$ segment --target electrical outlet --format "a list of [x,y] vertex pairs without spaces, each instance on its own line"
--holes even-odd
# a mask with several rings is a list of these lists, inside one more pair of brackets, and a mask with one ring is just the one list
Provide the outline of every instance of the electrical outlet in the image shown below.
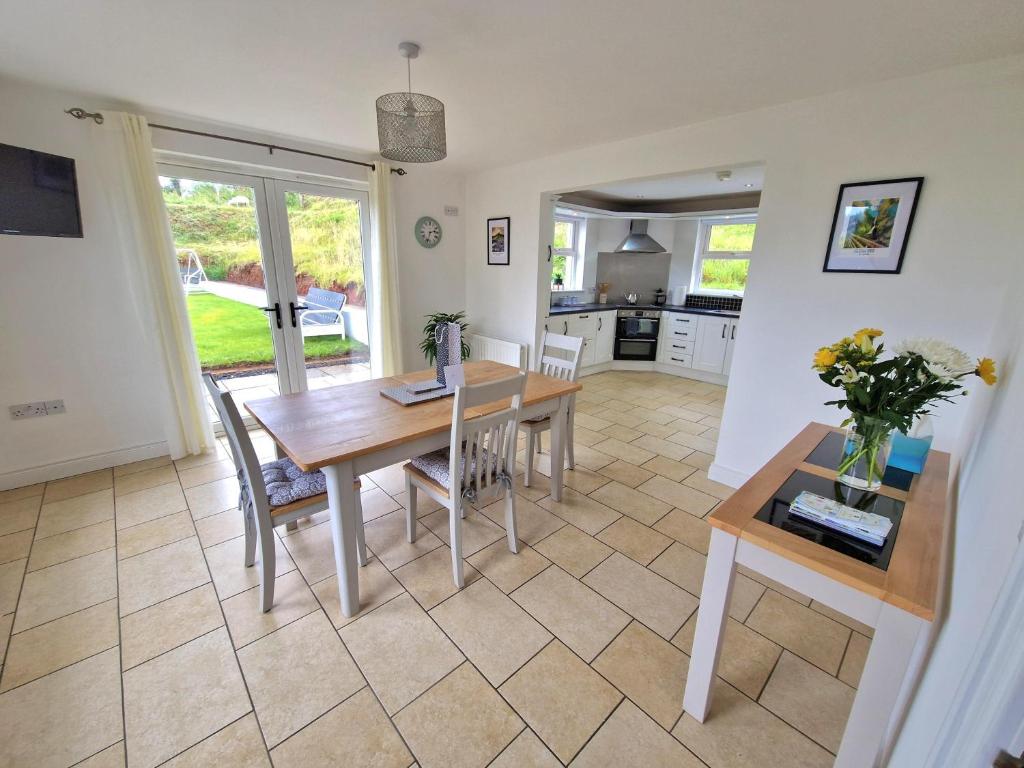
[[44,403],[46,412],[47,415],[62,414],[66,413],[65,405],[63,400],[59,399],[57,400],[47,401]]
[[457,206],[452,206],[446,205],[444,208],[444,212],[446,216],[450,216],[455,217],[459,215],[459,210]]
[[34,402],[9,406],[9,411],[11,418],[15,420],[47,415],[46,404],[43,402]]

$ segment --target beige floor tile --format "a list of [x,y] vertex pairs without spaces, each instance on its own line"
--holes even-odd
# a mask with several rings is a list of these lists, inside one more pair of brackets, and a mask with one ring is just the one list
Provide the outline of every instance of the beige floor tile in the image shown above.
[[481,580],[464,589],[432,610],[430,614],[445,632],[492,685],[499,686],[546,644],[553,636],[515,603],[489,582]]
[[27,559],[19,559],[0,566],[0,616],[12,612],[17,608],[19,595],[21,591],[27,563]]
[[14,626],[14,632],[20,632],[108,600],[117,596],[117,576],[114,549],[111,548],[38,571],[26,574]]
[[814,610],[844,625],[869,638],[873,637],[873,628],[846,615],[818,601],[812,600],[810,607]]
[[680,461],[687,458],[692,453],[692,449],[686,447],[662,438],[651,435],[644,435],[636,440],[631,444],[641,447],[649,452],[652,457],[656,455],[666,458],[673,461]]
[[359,572],[360,611],[354,617],[345,617],[341,614],[340,601],[336,574],[316,584],[311,587],[320,604],[336,628],[340,628],[361,618],[403,592],[402,586],[386,568],[375,558],[371,558],[366,566],[362,567]]
[[361,500],[364,523],[375,520],[393,511],[400,509],[400,504],[382,490],[375,488],[364,488],[361,493]]
[[[423,517],[443,507],[431,497],[424,493],[418,491],[417,496],[417,505],[416,514],[417,518]],[[405,509],[407,502],[407,495],[404,491],[392,497],[400,509]]]
[[534,549],[520,542],[518,553],[512,553],[508,547],[507,538],[503,538],[468,558],[468,562],[480,571],[501,590],[507,594],[514,590],[549,566],[549,561]]
[[179,471],[183,471],[206,464],[224,460],[230,459],[230,455],[226,449],[218,442],[212,450],[200,454],[190,455],[178,460],[174,461],[174,464]]
[[615,550],[571,525],[566,525],[537,545],[538,551],[577,578],[581,578],[593,568],[609,556]]
[[401,595],[357,621],[341,629],[341,637],[389,714],[395,713],[463,662],[463,655],[409,595]]
[[563,763],[568,763],[601,724],[622,698],[617,690],[558,641],[551,643],[500,688],[500,692]]
[[643,766],[653,768],[702,768],[703,764],[671,736],[629,701],[623,701],[571,764],[572,768],[602,768],[606,766]]
[[4,535],[31,529],[35,526],[40,512],[41,496],[13,500],[0,504],[0,535]]
[[[619,424],[613,424],[600,431],[608,438],[613,438],[623,442],[628,443],[645,434],[645,433],[637,429]],[[630,414],[637,418],[644,418],[638,414]]]
[[[591,498],[648,526],[652,525],[672,509],[670,505],[628,486],[618,482],[611,482],[591,494]],[[647,473],[649,479],[654,477],[653,473]]]
[[534,477],[531,487],[525,484],[525,476],[522,470],[523,464],[523,452],[521,451],[517,454],[516,463],[519,470],[516,475],[514,483],[515,490],[520,499],[524,498],[532,502],[536,502],[548,496],[550,492],[550,486],[549,482],[545,482],[543,477],[538,476]]
[[693,422],[698,422],[708,414],[703,413],[694,409],[675,405],[664,405],[657,410],[669,414],[678,419],[684,419]]
[[[517,493],[516,508],[517,526],[520,540],[532,546],[566,525],[564,520],[529,500],[522,494],[523,490],[517,479]],[[499,526],[504,527],[504,501],[499,501],[484,508],[483,513]],[[540,499],[547,495],[546,491]]]
[[855,688],[859,685],[859,682],[867,656],[871,641],[867,636],[854,632],[851,637],[838,674],[839,679],[845,683]]
[[656,453],[639,446],[635,443],[630,443],[614,438],[610,438],[595,445],[594,449],[613,457],[638,466],[654,457]]
[[42,504],[36,529],[36,538],[40,539],[112,519],[114,515],[114,505],[112,489],[105,489],[55,502]]
[[127,670],[222,626],[225,622],[213,586],[206,584],[121,619],[122,667]]
[[702,492],[679,483],[674,482],[662,476],[656,476],[637,488],[643,492],[696,516],[701,517],[709,511],[718,503],[718,499]]
[[[588,494],[610,481],[607,477],[591,470],[578,463],[575,469],[568,469],[568,459],[564,466],[563,479],[564,485],[584,494]],[[543,453],[535,456],[534,468],[536,473],[533,480],[533,485],[538,488],[549,489],[551,467],[550,454]]]
[[[423,608],[428,610],[457,592],[452,572],[451,550],[446,546],[442,546],[406,564],[394,571],[394,575]],[[479,572],[470,565],[464,564],[464,583],[468,585],[477,581],[480,577]]]
[[696,450],[685,458],[685,462],[699,469],[707,471],[710,467],[714,460],[714,454]]
[[101,490],[113,488],[113,475],[111,469],[103,469],[92,472],[54,481],[47,482],[44,497],[44,504],[63,500],[92,493]]
[[789,652],[784,651],[759,700],[760,704],[832,752],[837,752],[856,692],[853,688]]
[[550,567],[511,595],[529,614],[585,660],[589,662],[629,623],[629,617],[603,597],[557,567]]
[[31,548],[34,536],[34,532],[30,529],[18,532],[0,536],[0,564],[4,564],[17,560],[27,559]]
[[[616,460],[616,458],[592,446],[587,446],[577,443],[574,446],[574,457],[577,465],[593,471],[597,471]],[[545,494],[549,493],[549,486],[542,483],[541,487]],[[600,442],[607,442],[603,440]]]
[[672,430],[670,434],[665,437],[669,437],[680,432],[684,432],[693,435],[701,435],[705,433],[709,430],[709,426],[702,423],[694,422],[683,419],[677,419],[666,424]]
[[711,528],[709,523],[705,520],[678,509],[673,509],[671,512],[654,524],[655,529],[670,536],[690,548],[706,555],[709,547]]
[[157,765],[200,741],[249,712],[251,707],[226,629],[220,628],[125,672],[123,678],[125,703],[124,712],[128,761],[130,765],[146,768]]
[[81,762],[76,764],[75,768],[124,768],[126,761],[124,741],[120,741],[115,744],[99,752],[87,759]]
[[618,460],[600,470],[601,474],[628,488],[634,488],[652,477],[656,473],[622,460]]
[[590,498],[571,489],[566,488],[563,492],[562,501],[557,503],[549,497],[540,500],[540,506],[546,509],[591,535],[596,534],[621,516],[618,512]]
[[118,625],[116,600],[112,600],[15,635],[11,640],[0,683],[0,691],[5,691],[21,685],[118,645]]
[[119,496],[116,502],[116,521],[118,530],[133,526],[188,509],[185,497],[178,483],[173,482]]
[[165,768],[267,768],[271,765],[263,739],[254,714],[250,713],[205,739],[168,762],[164,764]]
[[178,481],[178,475],[173,465],[169,464],[153,468],[143,470],[125,475],[115,476],[114,483],[115,498],[132,492],[146,489]]
[[804,606],[810,606],[812,599],[785,585],[771,579],[753,570],[741,565],[737,565],[737,572],[742,574],[784,596]]
[[183,470],[179,468],[178,475],[182,488],[189,489],[215,481],[236,476],[236,469],[233,462],[229,459],[224,459]]
[[722,500],[728,499],[735,491],[735,489],[723,484],[709,479],[706,470],[700,470],[687,477],[683,483]]
[[413,758],[401,738],[368,687],[360,691],[273,749],[274,764],[279,768],[334,768],[338,766],[372,766],[376,768],[408,768]]
[[196,528],[188,511],[175,513],[117,531],[117,544],[118,558],[122,560],[196,535]]
[[689,661],[688,656],[653,632],[637,622],[632,622],[591,665],[665,729],[671,729],[682,712],[682,700]]
[[[485,548],[494,542],[506,536],[504,527],[496,524],[481,512],[473,510],[467,510],[465,518],[461,519],[463,546],[463,557],[467,557]],[[424,517],[421,522],[446,544],[450,546],[449,512],[445,508]]]
[[527,728],[490,764],[489,768],[561,768],[561,764],[558,760],[547,748],[534,732]]
[[122,616],[130,614],[166,599],[190,590],[211,580],[197,537],[191,537],[121,561],[118,565],[120,611]]
[[31,766],[35,768],[64,768],[86,758],[123,739],[121,695],[121,683],[118,671],[118,651],[110,649],[0,696],[0,738],[4,764],[11,766]]
[[603,418],[616,424],[631,427],[635,427],[647,420],[641,415],[631,413],[632,405],[612,400],[603,404],[607,408],[598,415]]
[[234,646],[240,648],[320,608],[316,598],[298,571],[292,571],[275,579],[274,600],[272,610],[264,613],[261,607],[259,586],[224,600],[222,606]]
[[618,520],[599,533],[596,538],[621,552],[642,565],[647,565],[673,543],[670,538],[628,517],[623,517]]
[[260,725],[269,747],[273,747],[363,687],[363,678],[347,653],[330,622],[322,612],[316,611],[237,651],[238,656]]
[[[660,438],[665,438],[679,430],[676,428],[662,424],[651,420],[647,420],[636,427],[642,434]],[[661,414],[660,418],[666,419],[672,421],[672,417],[665,414]]]
[[0,505],[10,502],[33,498],[40,498],[44,495],[45,483],[41,483],[32,485],[0,491]]
[[435,766],[449,768],[483,768],[509,744],[523,728],[522,720],[470,664],[463,664],[394,717],[396,724],[424,768]]
[[309,583],[316,583],[336,573],[333,539],[330,525],[325,523],[296,531],[281,539],[295,564]]
[[606,439],[606,435],[602,433],[582,426],[577,423],[574,427],[573,438],[575,444],[580,444],[586,446],[591,446]]
[[[649,568],[699,598],[701,594],[706,563],[706,556],[683,545],[676,543],[650,564]],[[740,574],[735,574],[729,610],[729,615],[741,622],[745,621],[765,591],[765,587]]]
[[575,416],[575,424],[577,427],[581,426],[590,430],[599,431],[611,426],[613,426],[613,422],[607,420],[578,410]]
[[[424,525],[429,516],[417,522],[417,540],[413,543],[408,542],[406,532],[405,511],[397,510],[363,526],[367,546],[389,569],[394,570],[443,545],[442,541]],[[431,514],[443,515],[447,526],[447,510]]]
[[[782,651],[781,647],[732,618],[726,623],[717,673],[722,678],[754,700],[759,697]],[[692,651],[693,637],[697,618],[695,613],[671,641],[689,655]]]
[[161,456],[142,460],[123,465],[119,465],[113,468],[113,474],[115,481],[121,477],[140,472],[160,467],[173,465],[169,455]]
[[404,462],[400,462],[370,473],[369,472],[368,476],[376,486],[380,487],[384,492],[390,495],[394,495],[405,490],[405,473],[403,469]]
[[[279,537],[284,538],[305,529],[314,527],[325,523],[329,523],[330,515],[329,510],[322,510],[307,516],[295,519],[296,529],[291,531],[287,529],[287,526],[276,526],[275,531]],[[238,511],[234,509],[230,509],[218,514],[228,514],[233,511]]]
[[34,571],[64,562],[78,557],[114,547],[115,543],[114,523],[111,519],[103,522],[37,540],[32,548],[32,554],[28,564],[28,571]]
[[645,463],[642,467],[675,482],[681,481],[697,470],[694,466],[663,456],[658,456]]
[[671,733],[711,768],[759,768],[774,765],[790,768],[831,768],[834,757],[821,747],[726,683],[717,680],[714,690],[714,697],[710,714],[702,725],[685,712]]
[[[14,614],[10,613],[5,615],[0,616],[0,659],[2,659],[6,653],[14,618]],[[3,669],[0,669],[1,674]]]
[[209,516],[195,521],[195,529],[203,549],[245,534],[245,519],[243,513],[237,509],[229,509],[224,512]]
[[239,485],[237,479],[233,477],[228,477],[217,481],[186,489],[184,495],[193,518],[197,520],[230,509],[237,509],[239,501]]
[[[259,584],[260,574],[259,560],[251,567],[244,566],[244,537],[239,537],[206,549],[204,552],[219,598],[223,600]],[[279,540],[275,542],[275,576],[280,576],[295,569],[295,565],[284,545]],[[326,572],[331,574],[335,573],[332,558],[330,570]]]
[[673,435],[669,436],[668,440],[679,444],[690,449],[707,453],[714,454],[717,448],[717,440],[705,436],[707,433],[700,435],[694,435],[685,430],[681,430]]
[[697,608],[698,600],[678,587],[620,554],[615,553],[587,575],[583,581],[617,606],[668,640],[673,636]]
[[842,625],[769,589],[761,599],[747,621],[748,626],[832,675],[838,672],[851,631]]

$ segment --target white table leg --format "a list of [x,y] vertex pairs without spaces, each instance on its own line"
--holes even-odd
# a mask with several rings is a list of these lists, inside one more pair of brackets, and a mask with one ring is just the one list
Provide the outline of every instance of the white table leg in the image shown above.
[[893,711],[919,643],[927,637],[927,621],[883,602],[853,705],[834,764],[835,768],[867,768],[882,765],[888,746],[885,741],[892,717],[899,715]]
[[566,428],[568,413],[569,397],[563,396],[559,398],[557,410],[551,414],[551,442],[550,455],[551,461],[550,494],[553,501],[561,501],[562,495],[564,458],[565,454]]
[[337,573],[342,616],[350,617],[359,612],[359,605],[357,539],[357,513],[355,507],[353,467],[349,461],[334,465],[329,465],[323,468],[326,479],[331,528]]
[[712,528],[711,537],[690,661],[684,694],[683,709],[698,721],[704,723],[711,706],[712,688],[720,655],[723,636],[734,577],[734,565],[738,538],[718,528]]

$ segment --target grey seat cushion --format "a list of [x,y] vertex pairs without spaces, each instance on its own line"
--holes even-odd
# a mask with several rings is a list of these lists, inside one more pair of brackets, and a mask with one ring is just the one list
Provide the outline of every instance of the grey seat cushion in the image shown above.
[[326,492],[326,477],[321,471],[303,472],[291,459],[285,458],[260,465],[267,492],[270,507],[279,507],[306,498],[312,497]]
[[[418,470],[445,488],[449,488],[450,449],[447,447],[413,458],[410,463]],[[491,461],[486,449],[481,449],[480,454],[485,466]],[[466,456],[464,449],[460,464],[460,474],[464,477]],[[476,458],[474,455],[470,470],[471,477],[476,477]],[[495,472],[491,472],[491,479],[495,477]]]

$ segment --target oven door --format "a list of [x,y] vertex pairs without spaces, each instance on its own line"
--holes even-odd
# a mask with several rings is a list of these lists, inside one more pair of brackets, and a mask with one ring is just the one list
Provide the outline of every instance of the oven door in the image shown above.
[[655,361],[656,357],[657,339],[641,339],[617,338],[615,342],[614,359],[621,360]]
[[626,339],[658,339],[660,318],[621,317],[617,318],[616,333],[616,337]]

